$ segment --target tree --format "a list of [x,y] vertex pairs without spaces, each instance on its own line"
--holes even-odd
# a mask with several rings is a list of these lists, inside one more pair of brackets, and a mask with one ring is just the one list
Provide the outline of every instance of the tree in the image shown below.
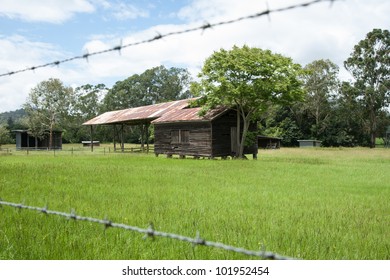
[[167,69],[163,66],[159,66],[147,70],[141,74],[135,74],[122,81],[118,81],[107,94],[104,99],[105,110],[115,110],[150,105],[156,103],[176,100],[188,98],[190,97],[189,86],[191,79],[189,72],[185,69],[179,68],[173,68]]
[[357,98],[364,106],[365,116],[367,120],[371,148],[375,148],[375,141],[378,125],[378,117],[382,114],[384,109],[389,106],[390,102],[390,33],[388,30],[374,29],[367,34],[365,39],[361,40],[355,47],[349,58],[344,63],[345,68],[351,73],[354,78],[354,87],[358,90],[359,94]]
[[218,106],[226,106],[236,110],[237,114],[237,131],[241,131],[241,122],[243,126],[242,134],[237,133],[236,144],[238,148],[238,153],[235,157],[242,158],[243,156],[244,146],[250,122],[258,118],[260,114],[264,113],[271,104],[288,104],[301,98],[303,93],[302,88],[302,83],[299,79],[302,70],[300,65],[296,64],[290,59],[279,54],[275,54],[270,51],[246,46],[240,47],[234,46],[232,50],[221,50],[212,54],[205,62],[201,72],[199,75],[200,82],[194,83],[192,87],[193,91],[202,96],[204,101],[203,112]]
[[10,143],[11,139],[9,131],[4,125],[0,125],[0,149],[1,151],[1,146],[4,144]]
[[53,130],[58,126],[60,126],[65,123],[68,116],[72,114],[74,102],[73,95],[73,89],[70,87],[65,87],[60,80],[51,78],[50,80],[40,82],[36,87],[32,88],[27,99],[27,101],[24,105],[24,108],[28,116],[30,133],[37,137],[42,137],[43,133],[48,130],[49,132],[49,149],[52,149],[53,139]]
[[[98,115],[102,110],[102,101],[104,97],[108,90],[104,84],[90,85],[92,84],[87,84],[79,87],[75,88],[74,93],[74,110],[72,114],[67,118],[68,120],[64,126],[65,132],[63,135],[66,141],[73,142],[79,142],[86,139],[90,138],[90,133],[87,127],[83,126],[82,123]],[[96,137],[96,130],[95,135]]]
[[335,96],[338,89],[339,83],[337,76],[339,71],[338,66],[329,60],[316,60],[304,67],[305,73],[303,76],[306,93],[305,100],[302,107],[307,110],[309,114],[313,117],[315,122],[312,128],[313,137],[320,140],[322,132],[324,133],[329,123],[329,119],[332,113],[332,100]]
[[88,120],[94,117],[100,113],[102,104],[103,97],[104,97],[108,90],[104,84],[90,85],[92,84],[87,84],[76,88],[75,91],[75,110],[77,115],[84,121]]

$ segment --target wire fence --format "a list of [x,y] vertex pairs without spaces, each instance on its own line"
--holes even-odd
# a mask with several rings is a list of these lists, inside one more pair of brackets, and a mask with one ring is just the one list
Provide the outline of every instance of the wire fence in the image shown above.
[[[189,243],[195,246],[201,246],[212,247],[220,249],[263,259],[280,260],[289,260],[294,258],[263,250],[261,251],[254,251],[243,248],[236,247],[218,242],[210,241],[201,238],[198,232],[195,237],[190,237],[177,234],[159,231],[155,230],[152,224],[147,228],[143,228],[114,222],[109,220],[77,215],[74,210],[69,213],[47,209],[47,207],[43,208],[4,201],[0,200],[0,206],[7,206],[19,209],[29,210],[49,215],[54,215],[77,221],[83,221],[100,224],[104,225],[105,228],[117,228],[131,231],[143,234],[145,238],[149,238],[162,237]],[[169,32],[164,34],[158,32],[155,36],[148,39],[133,42],[126,44],[122,44],[103,50],[75,56],[60,60],[50,62],[0,74],[0,77],[10,76],[24,72],[31,71],[51,66],[58,66],[65,63],[77,60],[85,60],[88,62],[89,57],[115,52],[119,53],[124,49],[140,45],[151,43],[171,36],[180,35],[197,31],[202,31],[202,33],[207,30],[215,27],[237,23],[246,20],[254,19],[270,15],[275,13],[279,13],[300,8],[305,8],[323,2],[328,2],[332,5],[336,0],[314,0],[311,1],[275,9],[267,9],[253,14],[233,19],[212,23],[207,22],[199,26],[182,30]],[[9,154],[13,151],[8,149],[3,153]],[[75,152],[72,147],[71,153]],[[106,153],[105,148],[102,152]],[[25,151],[28,155],[29,150]]]
[[71,57],[61,60],[59,60],[25,68],[0,74],[0,77],[9,76],[24,72],[30,71],[34,71],[40,68],[43,68],[51,66],[58,66],[61,64],[77,60],[86,60],[88,63],[88,58],[94,56],[105,54],[105,53],[118,52],[120,53],[123,49],[136,46],[154,42],[162,39],[176,35],[180,35],[197,31],[204,31],[211,28],[240,22],[245,20],[254,19],[266,16],[270,16],[271,14],[283,12],[300,8],[304,8],[323,2],[328,2],[332,5],[336,0],[315,0],[307,2],[293,5],[275,9],[268,9],[253,14],[233,19],[212,23],[207,22],[202,25],[196,27],[175,31],[170,32],[163,34],[157,32],[157,35],[148,39],[138,41],[126,44],[122,44],[104,50],[88,53],[81,55]]
[[94,146],[93,152],[92,154],[90,146],[78,146],[64,147],[56,149],[50,149],[46,147],[36,148],[32,147],[12,148],[0,148],[0,155],[22,155],[26,156],[33,155],[43,155],[64,156],[68,155],[73,156],[84,155],[88,154],[99,155],[124,154],[154,154],[154,146],[150,144],[149,148],[141,146],[137,144],[126,144],[125,148],[111,146],[113,145],[104,144],[104,146]]
[[212,247],[245,255],[270,260],[294,260],[295,258],[284,256],[273,252],[262,250],[264,251],[254,251],[243,248],[236,247],[218,242],[210,241],[201,238],[198,231],[195,237],[190,237],[177,234],[159,231],[155,230],[152,223],[148,228],[143,228],[114,222],[107,219],[101,219],[90,217],[77,215],[75,211],[73,210],[69,213],[52,210],[50,210],[46,207],[43,208],[10,202],[4,201],[0,199],[0,205],[12,207],[22,210],[22,209],[34,211],[42,213],[46,215],[54,215],[77,221],[84,221],[104,225],[105,229],[112,228],[116,228],[136,232],[144,235],[144,239],[149,238],[162,237],[189,243],[195,246],[201,246]]

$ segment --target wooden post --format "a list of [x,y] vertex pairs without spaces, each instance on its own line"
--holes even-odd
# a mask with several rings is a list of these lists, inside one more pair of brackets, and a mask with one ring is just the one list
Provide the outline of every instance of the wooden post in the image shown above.
[[115,123],[114,126],[114,135],[113,139],[114,145],[114,152],[116,152],[116,137],[117,131]]
[[91,124],[90,128],[91,140],[91,144],[90,142],[91,146],[91,152],[93,152],[93,127]]
[[145,136],[145,124],[141,124],[140,126],[141,134],[141,151],[143,154],[144,150]]
[[146,126],[146,141],[147,149],[147,153],[149,153],[149,130],[150,124],[149,122]]
[[121,150],[123,154],[124,151],[124,125],[122,122],[121,129]]

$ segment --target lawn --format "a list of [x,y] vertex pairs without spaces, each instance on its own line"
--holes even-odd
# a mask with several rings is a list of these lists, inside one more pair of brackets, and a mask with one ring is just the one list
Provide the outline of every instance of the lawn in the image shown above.
[[[202,238],[252,250],[265,250],[292,257],[306,259],[390,259],[390,149],[298,149],[260,150],[258,160],[218,160],[170,159],[137,153],[108,153],[108,148],[102,147],[91,153],[87,150],[52,152],[18,152],[12,151],[11,155],[0,155],[0,196],[2,200],[67,212],[73,209],[77,214],[145,228],[152,222],[156,230],[194,237],[198,231]],[[0,210],[0,259],[247,259],[251,257],[219,249],[200,246],[194,247],[188,243],[164,238],[144,239],[142,234],[114,228],[107,229],[95,223],[75,221],[60,217],[2,206]]]

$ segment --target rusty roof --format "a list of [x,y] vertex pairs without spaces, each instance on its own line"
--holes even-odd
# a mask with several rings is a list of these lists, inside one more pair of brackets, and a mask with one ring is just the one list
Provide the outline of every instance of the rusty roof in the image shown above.
[[228,110],[228,108],[224,107],[220,107],[209,111],[203,116],[198,116],[201,109],[199,106],[195,108],[184,108],[180,110],[175,110],[168,112],[155,120],[151,122],[154,124],[164,123],[181,122],[191,122],[195,121],[198,122],[206,121],[210,121],[216,118]]
[[163,116],[169,112],[175,112],[183,109],[188,107],[190,102],[196,99],[186,99],[175,101],[162,103],[151,105],[132,108],[114,111],[107,112],[100,115],[82,124],[85,125],[94,125],[113,124],[122,123],[135,124],[139,124],[151,121]]

